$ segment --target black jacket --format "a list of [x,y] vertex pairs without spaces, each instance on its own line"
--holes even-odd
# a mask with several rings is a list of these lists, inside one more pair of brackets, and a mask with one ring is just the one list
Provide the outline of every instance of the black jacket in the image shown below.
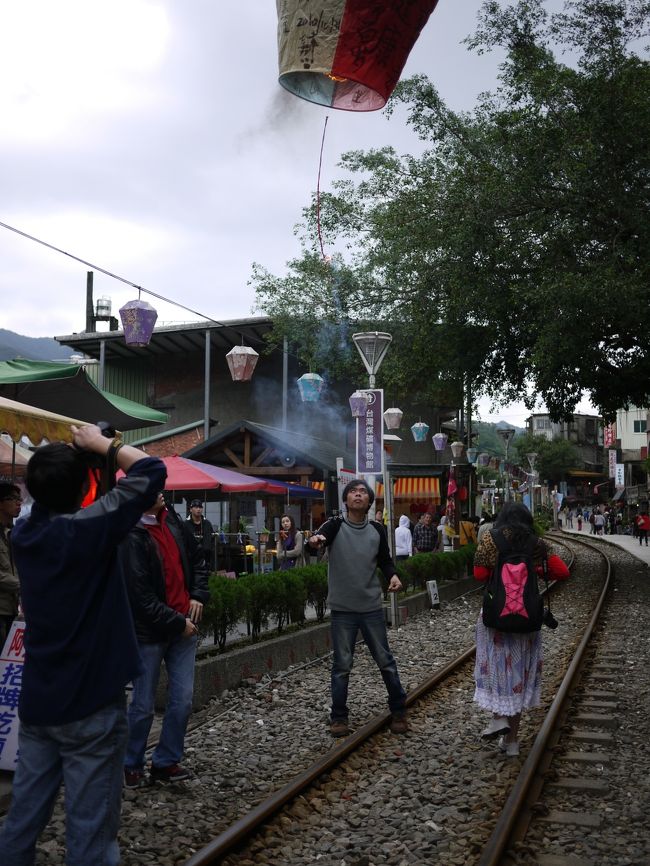
[[[166,605],[166,590],[162,563],[158,547],[146,528],[139,523],[129,534],[121,546],[120,553],[125,575],[134,619],[137,640],[144,643],[154,643],[166,641],[183,633],[186,624],[184,615]],[[191,598],[205,603],[209,597],[206,566],[203,552],[186,523],[170,512],[167,518],[167,525],[179,548],[186,586]]]

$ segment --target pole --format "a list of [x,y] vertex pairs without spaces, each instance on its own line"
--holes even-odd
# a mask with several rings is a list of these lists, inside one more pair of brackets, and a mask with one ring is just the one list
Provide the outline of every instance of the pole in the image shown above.
[[[387,513],[387,528],[389,549],[392,559],[395,555],[394,530],[393,483],[389,467],[385,465],[383,474],[385,505]],[[399,609],[397,593],[393,592],[390,596],[391,623],[393,628],[399,628]]]
[[211,360],[210,355],[211,349],[210,330],[206,329],[205,336],[204,393],[204,443],[209,439],[210,409],[210,372]]
[[286,337],[283,338],[283,368],[282,391],[282,429],[287,430],[287,415],[288,393],[288,342]]

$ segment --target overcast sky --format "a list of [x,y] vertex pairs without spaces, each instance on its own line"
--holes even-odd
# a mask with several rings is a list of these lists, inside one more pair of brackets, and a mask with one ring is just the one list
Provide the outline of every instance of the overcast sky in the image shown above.
[[[329,116],[320,187],[329,188],[340,156],[346,150],[391,144],[401,153],[416,152],[420,146],[399,115],[389,120],[380,112],[354,114],[324,109],[288,95],[277,83],[276,10],[273,0],[230,2],[223,0],[110,0],[24,0],[0,4],[0,220],[144,287],[219,320],[251,315],[255,295],[248,284],[253,260],[280,274],[286,261],[300,253],[293,229],[316,186],[324,118]],[[87,267],[0,227],[0,326],[30,336],[64,335],[84,329]],[[461,42],[473,29],[480,0],[440,0],[410,57],[404,74],[427,73],[453,109],[471,109],[479,92],[494,86],[499,56],[471,54]],[[137,295],[132,288],[96,272],[94,297],[110,296],[115,316],[121,305]],[[159,311],[159,324],[199,318],[144,295]],[[515,409],[497,415],[518,424],[526,413]]]

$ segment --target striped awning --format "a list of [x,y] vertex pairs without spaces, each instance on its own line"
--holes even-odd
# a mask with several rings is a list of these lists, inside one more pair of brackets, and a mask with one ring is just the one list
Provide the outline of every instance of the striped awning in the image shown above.
[[[435,477],[405,477],[395,479],[394,484],[394,499],[440,499],[440,489],[439,478]],[[384,493],[384,486],[381,482],[376,484],[376,496],[383,499]]]
[[320,491],[324,491],[325,487],[325,482],[323,481],[311,481],[310,484],[313,489]]

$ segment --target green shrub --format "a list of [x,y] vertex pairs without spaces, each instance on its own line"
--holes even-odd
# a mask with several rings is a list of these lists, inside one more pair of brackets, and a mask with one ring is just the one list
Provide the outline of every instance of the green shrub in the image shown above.
[[204,608],[203,615],[203,623],[213,635],[214,641],[221,651],[225,648],[227,636],[245,616],[245,609],[244,594],[239,581],[218,575],[211,575],[209,579],[209,587],[210,597]]
[[306,593],[306,602],[314,606],[317,619],[320,623],[324,620],[328,590],[327,564],[323,563],[319,563],[302,567],[295,568],[295,572],[302,578]]

